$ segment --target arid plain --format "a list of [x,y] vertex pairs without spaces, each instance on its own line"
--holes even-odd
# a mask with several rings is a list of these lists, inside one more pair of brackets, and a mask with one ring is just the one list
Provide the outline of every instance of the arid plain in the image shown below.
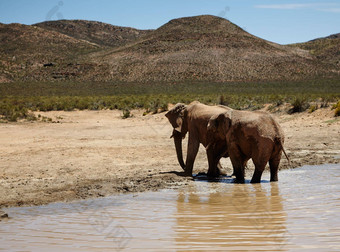
[[[28,205],[38,205],[58,201],[67,201],[95,197],[101,197],[117,193],[132,192],[137,192],[177,186],[191,182],[192,178],[182,177],[173,172],[182,172],[177,162],[174,145],[170,137],[172,129],[163,113],[143,116],[143,111],[136,110],[132,111],[133,117],[122,120],[122,112],[117,110],[102,110],[100,111],[73,111],[35,112],[43,116],[51,118],[53,122],[28,122],[6,123],[0,124],[0,170],[4,172],[0,173],[0,207]],[[329,108],[315,110],[313,113],[306,112],[289,115],[285,113],[278,113],[274,114],[285,132],[285,148],[291,160],[291,168],[312,164],[335,163],[340,162],[340,120],[334,117],[334,111]],[[207,162],[204,148],[201,145],[194,169],[194,173],[207,172]],[[223,159],[222,164],[227,174],[231,175],[231,164],[229,159]],[[283,156],[281,160],[281,169],[289,168],[287,160]],[[252,162],[248,161],[247,180],[253,171]],[[262,179],[268,180],[270,175],[265,173]],[[184,141],[184,152],[187,150]]]

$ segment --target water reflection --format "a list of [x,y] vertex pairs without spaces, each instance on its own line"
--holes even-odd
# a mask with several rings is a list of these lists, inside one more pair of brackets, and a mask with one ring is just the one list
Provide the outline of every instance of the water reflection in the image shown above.
[[286,219],[278,184],[272,183],[265,186],[260,184],[252,185],[235,185],[228,187],[220,183],[206,183],[208,193],[202,193],[201,189],[202,185],[198,183],[185,190],[180,192],[177,199],[177,204],[176,225],[175,230],[177,234],[176,239],[177,246],[183,251],[189,248],[195,249],[210,248],[234,250],[270,250],[283,251],[287,240]]

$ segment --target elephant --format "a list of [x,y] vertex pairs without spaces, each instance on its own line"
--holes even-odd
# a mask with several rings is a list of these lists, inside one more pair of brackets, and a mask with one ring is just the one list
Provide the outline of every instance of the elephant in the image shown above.
[[[288,160],[289,159],[283,147],[284,141],[284,134],[280,126],[269,113],[260,111],[247,111],[231,110],[211,117],[207,126],[207,141],[209,142],[206,148],[209,159],[218,159],[218,155],[214,154],[216,142],[219,146],[221,141],[226,141],[227,148],[225,156],[229,156],[231,160],[235,175],[238,182],[244,183],[245,167],[248,160],[251,158],[255,166],[255,170],[250,183],[260,183],[262,174],[268,161],[270,168],[270,181],[278,181],[278,169],[282,153],[283,152]],[[212,165],[208,170],[213,170],[216,168]],[[209,164],[217,161],[210,160]]]
[[[195,101],[187,105],[180,103],[177,104],[165,114],[173,128],[172,138],[173,136],[178,162],[183,169],[186,176],[192,176],[193,167],[196,156],[198,152],[200,143],[205,147],[207,146],[207,127],[209,120],[212,116],[220,114],[232,109],[228,107],[220,105],[214,106],[209,106],[196,101]],[[226,150],[226,142],[222,140],[215,142],[215,151],[211,154],[216,155],[210,158],[217,161],[214,168],[210,170],[207,175],[214,178],[220,174],[220,170],[219,159],[223,156],[223,152]],[[186,135],[189,131],[189,135],[186,162],[183,161],[182,146],[182,140]]]

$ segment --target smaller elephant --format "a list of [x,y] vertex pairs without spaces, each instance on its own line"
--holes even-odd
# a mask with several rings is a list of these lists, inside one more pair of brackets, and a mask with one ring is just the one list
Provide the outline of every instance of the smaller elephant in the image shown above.
[[[255,170],[250,183],[259,183],[263,172],[268,161],[270,168],[270,181],[278,181],[278,169],[281,157],[283,151],[289,161],[283,147],[284,139],[284,135],[280,126],[269,113],[258,111],[253,112],[246,111],[231,110],[211,117],[208,124],[207,136],[209,143],[206,148],[208,156],[215,156],[209,153],[214,152],[214,146],[216,141],[224,140],[227,144],[227,152],[231,160],[236,178],[237,182],[244,182],[245,168],[247,161],[251,158],[255,166]],[[208,169],[215,169],[213,166]]]

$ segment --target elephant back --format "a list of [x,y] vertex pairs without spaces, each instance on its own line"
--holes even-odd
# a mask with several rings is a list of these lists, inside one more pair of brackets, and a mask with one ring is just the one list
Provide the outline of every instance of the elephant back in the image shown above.
[[269,113],[261,111],[231,111],[231,120],[233,124],[239,124],[243,130],[245,135],[254,136],[265,138],[269,139],[274,142],[278,139],[284,141],[283,132],[280,126],[276,121]]

